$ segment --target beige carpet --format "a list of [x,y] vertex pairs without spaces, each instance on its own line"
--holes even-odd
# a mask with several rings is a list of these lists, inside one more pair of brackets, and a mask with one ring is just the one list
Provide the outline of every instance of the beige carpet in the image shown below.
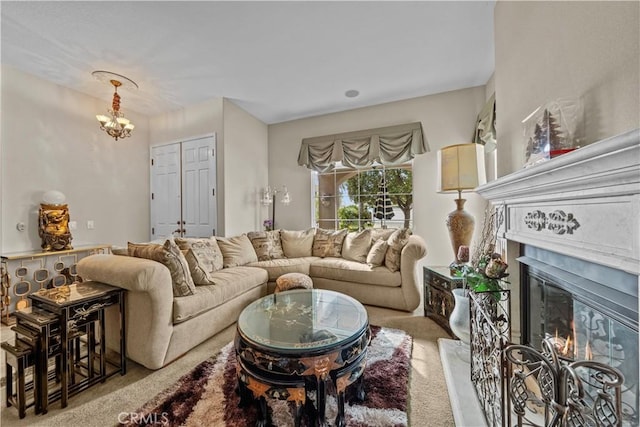
[[[184,356],[161,370],[152,371],[134,363],[128,363],[128,375],[111,377],[105,384],[97,385],[90,389],[71,398],[68,407],[62,410],[59,402],[51,404],[47,415],[35,415],[32,408],[28,409],[26,418],[20,421],[14,408],[6,408],[2,397],[2,426],[70,426],[74,425],[91,426],[113,426],[118,424],[119,414],[125,414],[138,408],[158,393],[175,382],[184,374],[201,362],[216,353],[233,338],[235,331],[235,324],[189,352]],[[448,335],[429,319],[422,317],[421,313],[411,314],[373,307],[366,307],[372,324],[405,330],[414,337],[410,386],[409,425],[420,426],[428,425],[442,427],[455,425],[453,419],[438,350],[437,339]]]

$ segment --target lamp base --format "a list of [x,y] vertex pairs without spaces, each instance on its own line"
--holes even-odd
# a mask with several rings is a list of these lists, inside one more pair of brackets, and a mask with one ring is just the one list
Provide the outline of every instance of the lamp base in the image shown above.
[[459,198],[455,200],[457,207],[457,209],[449,213],[446,220],[446,224],[448,228],[451,242],[454,253],[456,264],[463,264],[458,258],[458,248],[463,245],[466,246],[470,246],[473,234],[475,222],[474,217],[463,209],[466,199]]

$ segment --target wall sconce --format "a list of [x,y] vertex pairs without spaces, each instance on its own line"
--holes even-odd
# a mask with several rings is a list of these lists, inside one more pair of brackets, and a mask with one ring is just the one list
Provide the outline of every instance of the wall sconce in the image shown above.
[[332,195],[330,194],[322,194],[320,198],[320,202],[323,207],[328,207],[330,204],[330,197],[332,197]]

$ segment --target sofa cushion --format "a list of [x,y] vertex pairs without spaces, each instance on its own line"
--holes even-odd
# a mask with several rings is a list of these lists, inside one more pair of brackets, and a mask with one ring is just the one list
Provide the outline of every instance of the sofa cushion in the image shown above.
[[388,247],[387,240],[379,239],[372,245],[370,250],[366,258],[366,263],[372,266],[380,266],[384,264],[386,254]]
[[407,228],[394,231],[392,235],[388,238],[387,242],[389,246],[385,255],[385,264],[388,269],[392,271],[398,271],[400,267],[401,252],[408,241],[412,231]]
[[229,238],[215,237],[223,255],[223,267],[226,268],[245,265],[249,263],[258,261],[256,253],[249,239],[246,234],[240,235]]
[[194,295],[174,298],[173,303],[173,320],[174,324],[179,323],[199,315],[204,312],[219,306],[224,303],[250,290],[267,282],[267,272],[261,269],[249,267],[233,267],[217,271],[211,275],[215,285],[197,286]]
[[320,257],[341,257],[343,243],[348,231],[347,229],[337,230],[327,230],[318,228],[315,233],[313,244],[312,255]]
[[191,295],[195,292],[195,285],[192,279],[187,262],[182,252],[175,242],[173,236],[165,241],[164,245],[152,244],[139,244],[128,242],[128,251],[130,256],[153,260],[161,263],[169,269],[172,279],[173,295],[177,297]]
[[284,254],[280,237],[280,230],[274,230],[272,231],[260,231],[247,233],[248,238],[249,238],[258,258],[258,261],[265,261],[267,260],[284,258]]
[[394,228],[373,228],[371,229],[372,235],[372,242],[375,242],[377,240],[386,240],[398,229]]
[[351,232],[347,234],[344,240],[342,250],[342,257],[345,259],[360,262],[366,262],[367,257],[371,244],[371,229],[366,229],[359,232]]
[[210,275],[216,271],[223,268],[223,256],[214,238],[175,238],[176,242],[185,255],[193,280],[196,285],[208,285],[213,284]]
[[309,275],[314,279],[321,278],[341,281],[392,287],[399,287],[401,284],[401,276],[400,272],[392,272],[384,266],[373,267],[366,264],[339,258],[324,258],[311,262]]
[[281,242],[285,256],[289,258],[308,257],[312,256],[312,248],[314,240],[314,235],[315,231],[312,227],[311,229],[300,231],[281,230],[280,236],[281,238]]
[[298,258],[288,258],[265,261],[260,261],[248,264],[247,266],[262,268],[268,272],[269,281],[273,282],[282,275],[288,273],[298,273],[309,274],[309,267],[312,262],[319,259],[318,257],[302,257]]

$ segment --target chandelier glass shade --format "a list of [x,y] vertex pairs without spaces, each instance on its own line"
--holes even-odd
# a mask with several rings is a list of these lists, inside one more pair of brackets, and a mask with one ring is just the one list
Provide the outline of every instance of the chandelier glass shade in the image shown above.
[[120,110],[120,102],[121,98],[117,91],[119,87],[138,88],[137,84],[124,76],[105,71],[96,71],[92,73],[98,80],[107,81],[114,86],[115,90],[112,102],[112,108],[108,111],[109,115],[95,115],[100,124],[100,128],[116,140],[131,136],[131,133],[135,126],[129,119],[125,118],[123,113]]

